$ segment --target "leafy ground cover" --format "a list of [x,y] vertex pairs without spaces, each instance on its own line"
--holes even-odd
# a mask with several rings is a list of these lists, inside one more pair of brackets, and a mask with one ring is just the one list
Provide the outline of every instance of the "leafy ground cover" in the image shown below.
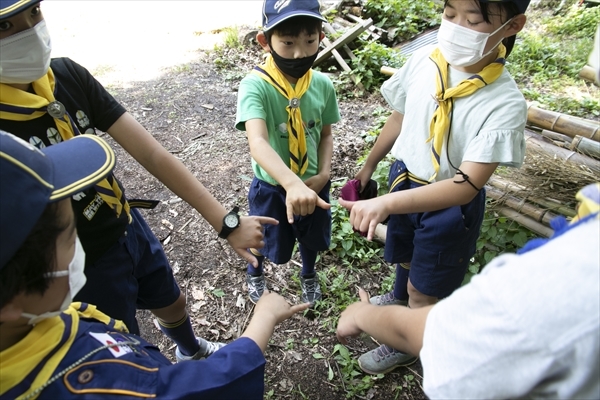
[[[340,312],[357,298],[356,289],[359,285],[375,295],[389,291],[393,283],[393,269],[383,261],[381,244],[366,241],[352,231],[345,212],[334,203],[332,248],[320,256],[317,268],[325,298],[314,312],[296,316],[277,328],[267,352],[266,399],[404,399],[423,398],[421,368],[418,363],[383,376],[365,375],[358,367],[355,357],[377,345],[368,337],[361,337],[344,346],[337,342],[334,332]],[[170,69],[157,79],[107,87],[163,145],[182,160],[219,200],[229,207],[237,204],[247,212],[246,196],[252,174],[248,147],[244,135],[234,129],[237,87],[241,78],[261,59],[259,49],[242,46],[237,27],[228,29],[224,45],[211,52],[199,54],[196,61]],[[174,196],[116,146],[119,159],[118,173],[127,186],[130,197],[158,198],[162,202],[155,210],[145,211],[149,223],[160,239],[173,266],[177,280],[186,296],[196,333],[211,340],[232,341],[242,332],[252,311],[252,305],[247,299],[244,279],[245,265],[195,212]],[[598,117],[598,88],[577,79],[577,72],[584,65],[591,46],[591,35],[584,34],[598,17],[597,10],[576,8],[573,0],[559,17],[552,15],[557,4],[543,2],[532,8],[529,26],[522,36],[509,66],[529,101],[538,101],[544,108],[590,118]],[[345,74],[333,75],[340,94],[340,105],[343,121],[334,126],[333,199],[337,197],[340,186],[355,173],[389,112],[377,90],[384,77],[378,73],[381,64],[392,63],[399,67],[403,61],[387,43],[361,42],[356,52],[358,61],[353,65],[365,84],[364,92],[353,91]],[[377,23],[389,30],[388,23],[406,23],[406,27],[398,25],[394,40],[432,26],[438,12],[439,2],[387,0],[367,0],[371,11],[381,13]],[[487,216],[469,275],[476,273],[495,255],[520,247],[532,233],[490,211]],[[268,286],[293,302],[299,301],[299,260],[297,256],[285,265],[265,265]],[[174,359],[174,347],[155,327],[150,313],[141,311],[139,315],[143,334]],[[423,17],[395,20],[384,13],[397,14],[396,5],[422,5]],[[374,177],[384,191],[387,161],[382,162]]]

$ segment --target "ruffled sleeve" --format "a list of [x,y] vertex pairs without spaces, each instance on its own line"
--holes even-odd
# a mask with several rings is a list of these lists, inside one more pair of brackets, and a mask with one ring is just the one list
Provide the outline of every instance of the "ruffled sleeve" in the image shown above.
[[523,131],[515,130],[496,130],[498,131],[481,132],[474,138],[470,142],[464,154],[463,161],[477,162],[482,163],[499,163],[504,166],[517,168],[521,166],[523,162],[525,154],[525,143]]

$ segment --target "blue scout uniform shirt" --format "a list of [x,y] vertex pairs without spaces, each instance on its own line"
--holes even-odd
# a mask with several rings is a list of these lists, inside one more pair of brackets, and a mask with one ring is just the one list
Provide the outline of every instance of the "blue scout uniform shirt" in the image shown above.
[[59,316],[42,321],[21,341],[0,353],[0,399],[30,398],[49,399],[91,398],[96,399],[124,398],[197,399],[263,399],[265,357],[256,343],[249,338],[241,338],[221,349],[207,359],[173,364],[160,353],[159,349],[138,336],[127,333],[123,324],[108,317],[85,303],[73,303],[70,308]]

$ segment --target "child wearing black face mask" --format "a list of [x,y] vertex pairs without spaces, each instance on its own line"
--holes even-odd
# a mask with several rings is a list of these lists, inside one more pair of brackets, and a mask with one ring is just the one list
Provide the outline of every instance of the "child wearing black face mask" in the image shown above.
[[335,92],[332,83],[327,77],[311,68],[318,53],[320,41],[323,37],[321,24],[325,20],[320,13],[318,0],[286,1],[265,0],[263,7],[263,29],[257,36],[258,42],[269,54],[264,65],[257,66],[242,82],[239,89],[236,128],[247,132],[252,158],[252,164],[255,175],[248,196],[251,215],[265,215],[279,220],[279,225],[265,226],[265,247],[259,251],[251,249],[259,261],[258,268],[248,264],[247,279],[250,300],[257,302],[266,287],[262,265],[265,257],[279,265],[290,260],[297,239],[302,260],[300,280],[302,289],[302,301],[313,303],[321,299],[321,289],[314,269],[318,252],[329,248],[331,233],[331,214],[329,209],[330,169],[333,144],[331,125],[340,119]]

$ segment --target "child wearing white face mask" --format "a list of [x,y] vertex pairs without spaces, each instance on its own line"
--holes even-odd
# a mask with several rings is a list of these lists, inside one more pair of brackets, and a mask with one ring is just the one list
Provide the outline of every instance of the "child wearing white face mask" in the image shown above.
[[308,308],[309,304],[290,306],[284,298],[274,293],[266,293],[257,304],[252,319],[242,336],[205,360],[193,360],[174,364],[161,354],[157,347],[130,333],[122,322],[112,319],[89,304],[70,302],[87,281],[84,273],[85,253],[78,239],[75,218],[69,199],[76,193],[98,184],[110,174],[115,164],[115,154],[104,140],[93,135],[83,135],[41,150],[13,135],[0,130],[0,276],[0,399],[70,399],[90,396],[103,399],[128,397],[170,399],[186,398],[245,399],[262,399],[264,391],[264,353],[275,325],[297,312]]
[[[393,109],[364,165],[355,177],[365,186],[380,161],[390,152],[396,159],[389,172],[390,193],[374,199],[356,202],[340,200],[340,204],[350,210],[350,221],[355,229],[366,232],[368,240],[372,238],[377,224],[389,216],[385,252],[386,261],[397,264],[394,292],[369,298],[376,305],[407,305],[414,308],[430,305],[448,296],[460,286],[476,244],[485,209],[485,191],[483,187],[498,165],[518,167],[522,164],[525,152],[524,131],[527,113],[526,102],[503,64],[514,44],[516,34],[521,31],[526,21],[525,12],[530,0],[446,0],[438,36],[438,45],[424,48],[414,53],[403,67],[381,87],[381,93]],[[360,368],[371,374],[385,373],[416,361],[416,357],[384,345],[359,357]]]
[[[262,245],[262,224],[277,223],[273,218],[241,217],[236,213],[229,213],[206,189],[185,166],[157,142],[102,86],[87,70],[68,58],[51,59],[51,40],[40,6],[40,0],[0,0],[0,127],[41,149],[65,141],[82,134],[95,134],[97,130],[106,132],[144,167],[177,195],[194,207],[236,251],[252,265],[258,261],[247,249]],[[195,336],[186,308],[185,295],[181,293],[161,244],[136,208],[151,208],[159,202],[128,199],[120,182],[112,174],[94,186],[73,195],[72,204],[77,217],[77,227],[86,256],[85,270],[88,280],[75,299],[91,303],[112,317],[124,321],[132,333],[140,333],[135,316],[137,309],[149,309],[156,317],[162,331],[177,344],[175,354],[178,361],[207,357],[223,346]],[[233,223],[229,226],[224,225],[226,215]],[[79,168],[74,161],[71,168]]]

